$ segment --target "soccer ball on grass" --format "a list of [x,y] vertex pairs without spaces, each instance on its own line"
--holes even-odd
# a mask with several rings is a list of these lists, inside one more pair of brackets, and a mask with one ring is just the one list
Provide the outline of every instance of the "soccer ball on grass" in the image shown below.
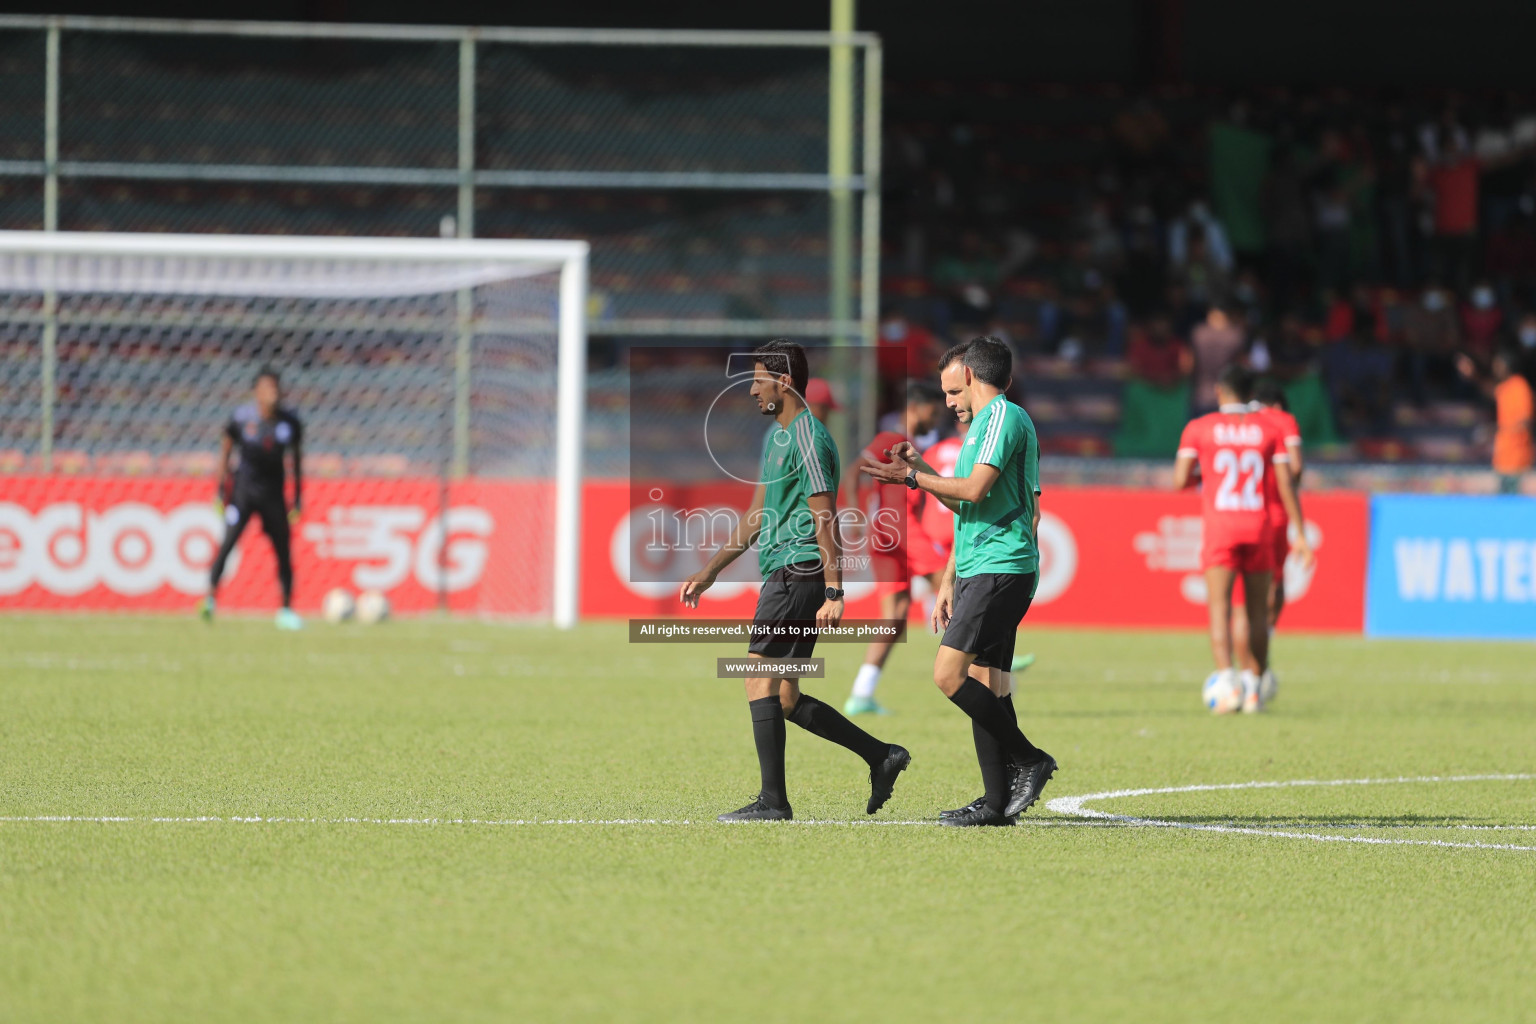
[[344,587],[337,587],[327,592],[322,603],[322,615],[325,621],[334,624],[339,624],[353,617],[355,610],[355,603],[352,593]]
[[366,625],[373,625],[385,621],[389,616],[391,609],[389,599],[379,590],[366,590],[358,597],[356,607],[356,616],[358,621]]
[[1213,671],[1204,682],[1202,693],[1203,701],[1207,709],[1217,714],[1229,714],[1241,710],[1244,694],[1244,689],[1235,670]]

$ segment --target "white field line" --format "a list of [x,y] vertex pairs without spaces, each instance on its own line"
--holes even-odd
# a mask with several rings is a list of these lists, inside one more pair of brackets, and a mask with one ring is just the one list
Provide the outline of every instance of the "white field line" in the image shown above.
[[[713,819],[666,819],[644,818],[603,819],[560,818],[532,819],[309,817],[221,816],[168,817],[50,815],[46,816],[0,816],[0,823],[47,823],[268,824],[446,826],[563,826],[575,825],[598,826],[675,826],[720,824]],[[889,826],[937,826],[937,820],[920,820],[877,819],[806,819],[777,823],[788,826],[826,826],[849,827]],[[1028,822],[1033,826],[1081,826],[1101,824],[1073,819],[1042,819]]]
[[[613,826],[673,826],[717,824],[713,819],[520,819],[424,818],[322,818],[246,816],[224,817],[213,816],[167,817],[49,815],[45,816],[0,816],[0,823],[142,823],[175,824],[217,823],[230,824],[295,824],[338,825],[347,824],[429,826],[541,826],[564,825]],[[1536,825],[1527,824],[1381,823],[1330,823],[1300,823],[1294,826],[1268,825],[1246,826],[1273,835],[1276,829],[1291,827],[1324,828],[1347,830],[1382,829],[1453,829],[1477,831],[1536,831]],[[1102,819],[1071,818],[1059,819],[1021,818],[1021,824],[1029,827],[1098,826],[1105,827],[1139,825],[1153,820],[1106,814]],[[935,820],[868,819],[805,819],[783,823],[792,826],[838,826],[857,827],[880,826],[936,826]]]
[[[1047,802],[1047,809],[1067,816],[1133,826],[1170,828],[1198,831],[1373,845],[1403,845],[1536,852],[1536,846],[1420,839],[1329,835],[1281,830],[1275,828],[1174,821],[1115,814],[1086,807],[1087,802],[1153,795],[1236,790],[1400,784],[1490,781],[1528,781],[1536,778],[1534,774],[1484,774],[1457,776],[1425,776],[1372,779],[1300,780],[1214,784],[1120,790],[1056,798]],[[1494,828],[1531,829],[1532,826],[1428,826],[1422,827]]]
[[[1048,810],[1066,816],[1061,819],[1020,819],[1027,827],[1152,827],[1372,845],[1407,845],[1536,852],[1536,846],[1436,840],[1328,835],[1291,831],[1280,827],[1172,821],[1109,813],[1084,806],[1087,802],[1152,795],[1235,790],[1486,781],[1527,781],[1536,779],[1536,774],[1485,774],[1481,775],[1401,777],[1374,779],[1299,780],[1212,784],[1118,790],[1052,799],[1045,804]],[[509,819],[234,816],[129,816],[42,815],[38,816],[0,816],[0,824],[54,823],[253,824],[530,827],[543,826],[680,826],[717,824],[713,819],[622,818],[613,819],[547,818]],[[933,819],[806,819],[775,824],[809,827],[938,827]],[[1432,828],[1483,831],[1536,831],[1536,825],[1398,824],[1389,825],[1328,823],[1309,827],[1348,828]]]

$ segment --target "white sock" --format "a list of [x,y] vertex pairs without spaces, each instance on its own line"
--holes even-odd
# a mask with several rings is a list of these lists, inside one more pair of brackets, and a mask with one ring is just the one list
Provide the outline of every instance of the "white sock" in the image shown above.
[[853,685],[852,696],[860,698],[872,698],[875,692],[882,672],[881,666],[866,663],[861,665]]

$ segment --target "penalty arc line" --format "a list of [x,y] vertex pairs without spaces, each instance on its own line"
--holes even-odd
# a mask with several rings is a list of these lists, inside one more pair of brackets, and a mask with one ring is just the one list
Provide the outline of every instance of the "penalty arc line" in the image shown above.
[[[1055,798],[1046,803],[1047,810],[1079,819],[1139,827],[1149,827],[1369,845],[1401,845],[1536,852],[1536,846],[1440,840],[1328,835],[1236,825],[1175,821],[1116,814],[1087,807],[1086,802],[1154,795],[1239,790],[1490,781],[1527,781],[1536,779],[1536,773],[1447,776],[1421,776],[1372,779],[1298,780],[1195,785],[1121,790]],[[1513,828],[1530,828],[1526,826],[1507,826]]]

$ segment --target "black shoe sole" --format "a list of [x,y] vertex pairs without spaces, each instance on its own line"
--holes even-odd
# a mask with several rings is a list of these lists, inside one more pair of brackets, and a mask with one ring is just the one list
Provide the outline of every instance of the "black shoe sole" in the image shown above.
[[1049,755],[1045,755],[1046,767],[1038,788],[1031,794],[1015,794],[1011,796],[1009,802],[1004,810],[1005,815],[1013,817],[1023,813],[1039,799],[1046,785],[1053,777],[1057,769],[1058,765],[1055,759]]
[[717,816],[717,822],[733,824],[766,821],[766,822],[793,821],[793,814],[791,809],[787,808],[782,812],[770,812],[757,815],[736,817],[737,812],[730,812]]
[[979,797],[963,807],[941,811],[938,816],[941,821],[966,814],[978,807],[984,802],[984,797]]
[[879,796],[877,803],[877,793],[873,788],[866,809],[866,813],[872,815],[879,811],[891,797],[898,777],[911,763],[911,753],[904,748],[897,747],[899,754],[889,755],[880,767],[883,772],[888,766],[895,762],[894,770],[889,772],[888,784],[883,796]]
[[944,827],[962,828],[1011,827],[1017,823],[1017,816],[1008,816],[983,820],[978,820],[969,815],[939,819],[938,824]]

